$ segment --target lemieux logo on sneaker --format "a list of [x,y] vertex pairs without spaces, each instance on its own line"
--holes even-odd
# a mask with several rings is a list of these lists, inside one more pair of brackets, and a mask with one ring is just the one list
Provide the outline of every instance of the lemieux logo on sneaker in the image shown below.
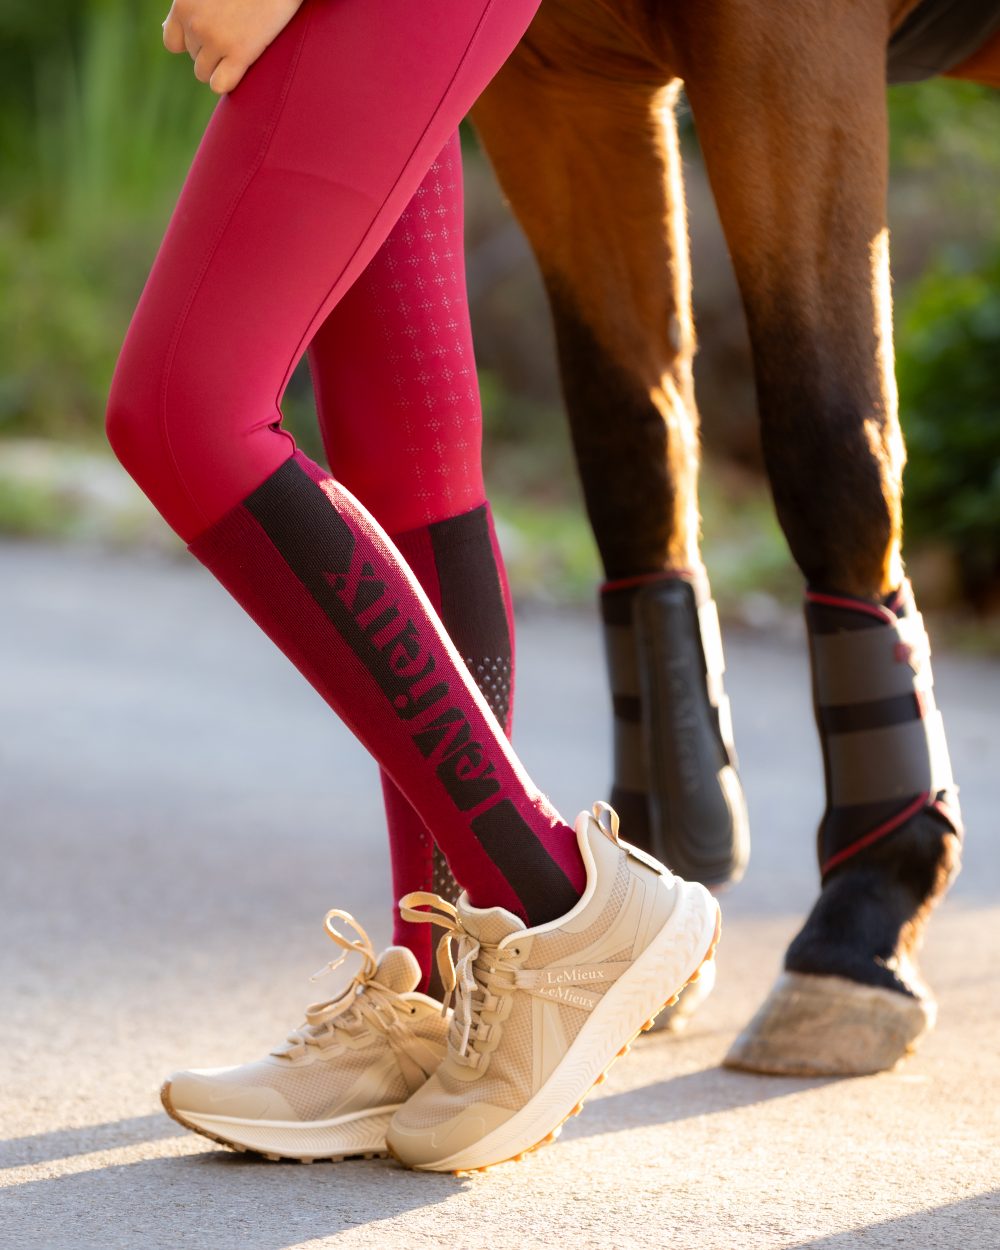
[[606,979],[605,970],[599,968],[575,967],[548,969],[545,974],[545,984],[551,985],[556,984],[576,983]]
[[536,991],[539,996],[565,1004],[591,1010],[596,1006],[596,1001],[584,992],[566,985],[548,986],[542,985]]

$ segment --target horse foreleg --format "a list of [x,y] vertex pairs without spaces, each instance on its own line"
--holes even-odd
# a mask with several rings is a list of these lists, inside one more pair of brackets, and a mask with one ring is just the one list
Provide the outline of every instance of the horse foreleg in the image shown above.
[[892,1066],[932,1022],[934,1007],[912,959],[929,910],[957,868],[960,823],[941,722],[934,703],[926,636],[905,581],[901,553],[900,497],[904,449],[896,412],[885,201],[887,168],[884,66],[885,16],[877,6],[810,3],[770,9],[764,22],[737,0],[703,0],[698,6],[677,6],[676,33],[688,93],[744,301],[753,348],[765,458],[780,522],[807,584],[806,611],[817,719],[825,762],[826,809],[819,831],[821,896],[786,954],[784,977],[727,1058],[730,1065],[775,1072],[858,1073]]
[[624,835],[686,875],[714,884],[741,874],[748,850],[744,801],[735,768],[717,622],[699,553],[697,497],[698,440],[691,371],[693,350],[685,217],[673,108],[677,85],[655,86],[651,80],[611,81],[593,65],[593,47],[580,46],[576,10],[543,9],[522,45],[476,106],[473,118],[506,193],[534,248],[549,293],[572,436],[590,520],[608,579],[601,595],[615,726],[613,803],[622,815]]

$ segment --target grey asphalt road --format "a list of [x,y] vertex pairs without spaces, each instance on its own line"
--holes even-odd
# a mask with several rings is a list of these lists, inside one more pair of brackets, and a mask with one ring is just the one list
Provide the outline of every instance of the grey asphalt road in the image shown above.
[[[1000,1245],[1000,849],[995,812],[1000,795],[1000,665],[941,656],[935,666],[970,833],[963,875],[932,926],[924,965],[940,996],[941,1020],[918,1054],[895,1073],[848,1081],[768,1079],[718,1069],[728,1044],[764,994],[815,887],[812,834],[820,803],[819,757],[811,725],[804,646],[799,631],[728,638],[729,681],[753,823],[754,857],[746,881],[727,895],[717,991],[682,1038],[653,1034],[621,1062],[556,1145],[474,1179],[408,1174],[389,1161],[304,1166],[253,1161],[186,1134],[159,1112],[157,1084],[174,1067],[251,1060],[281,1037],[316,991],[305,978],[331,954],[319,924],[329,905],[350,907],[382,942],[389,934],[389,889],[374,767],[309,688],[199,567],[160,558],[117,557],[41,546],[0,546],[0,1247],[286,1250],[325,1247],[696,1247],[701,1250],[912,1246],[994,1250]],[[587,616],[533,612],[520,621],[518,745],[530,770],[567,814],[602,796],[607,781],[607,729],[597,628]]]

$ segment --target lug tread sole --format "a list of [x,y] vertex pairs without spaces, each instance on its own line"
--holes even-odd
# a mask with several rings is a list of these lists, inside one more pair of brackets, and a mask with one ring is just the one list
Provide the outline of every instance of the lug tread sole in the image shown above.
[[170,1096],[170,1080],[162,1085],[160,1092],[161,1102],[168,1116],[184,1128],[235,1152],[251,1154],[275,1162],[291,1161],[306,1164],[317,1162],[342,1162],[352,1160],[369,1160],[389,1157],[389,1150],[373,1151],[355,1151],[299,1155],[283,1152],[268,1151],[229,1140],[187,1119],[173,1106]]

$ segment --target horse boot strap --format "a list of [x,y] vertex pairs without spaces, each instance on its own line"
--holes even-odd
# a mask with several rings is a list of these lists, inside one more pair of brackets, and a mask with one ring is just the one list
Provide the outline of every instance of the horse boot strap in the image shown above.
[[622,815],[624,834],[686,878],[716,885],[738,880],[746,866],[749,846],[747,814],[733,745],[731,717],[723,683],[724,663],[717,610],[705,580],[667,574],[633,584],[608,584],[601,594],[607,664],[614,710],[614,784],[611,801]]
[[868,846],[897,830],[923,809],[934,808],[959,832],[958,804],[942,719],[935,702],[929,640],[907,584],[896,597],[896,611],[866,601],[812,591],[807,594],[806,614],[813,678],[814,705],[824,759],[827,805],[819,834],[823,875]]

